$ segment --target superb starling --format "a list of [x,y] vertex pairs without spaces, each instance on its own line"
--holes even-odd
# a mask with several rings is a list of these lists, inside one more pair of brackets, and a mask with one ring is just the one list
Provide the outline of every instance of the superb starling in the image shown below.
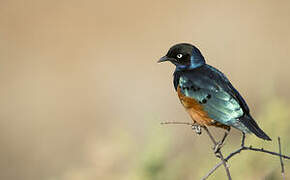
[[249,108],[245,101],[239,93],[233,86],[224,74],[215,68],[207,64],[206,63],[204,58],[198,48],[190,44],[184,43],[178,44],[171,47],[165,56],[161,58],[158,62],[170,61],[172,63],[176,66],[173,82],[176,91],[181,102],[191,117],[194,122],[201,126],[214,126],[223,128],[228,130],[233,127],[245,133],[254,133],[256,136],[265,140],[271,140],[260,128],[250,114]]

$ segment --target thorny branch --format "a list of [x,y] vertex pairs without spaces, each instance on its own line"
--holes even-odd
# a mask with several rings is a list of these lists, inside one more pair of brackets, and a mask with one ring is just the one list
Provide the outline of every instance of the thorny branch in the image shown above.
[[[210,170],[202,179],[202,180],[206,180],[212,173],[216,171],[216,169],[218,169],[223,163],[222,161],[219,163]],[[225,160],[228,161],[231,157],[240,152],[241,152],[242,149],[240,147],[239,149],[235,151],[228,156],[227,156]],[[245,133],[242,133],[241,147],[244,147],[245,139]]]
[[[282,154],[281,151],[281,146],[280,137],[278,137],[279,153],[278,153],[263,149],[264,148],[255,148],[250,145],[251,146],[245,146],[245,136],[244,132],[242,135],[242,139],[240,147],[236,150],[232,152],[225,158],[223,158],[223,156],[219,148],[217,152],[217,157],[221,159],[221,162],[220,162],[211,169],[202,179],[203,180],[205,180],[212,174],[223,164],[227,173],[228,179],[231,179],[229,169],[226,163],[234,156],[246,150],[264,153],[280,157],[281,171],[283,179],[285,179],[285,174],[284,169],[283,158],[286,159],[290,159],[290,157]],[[160,124],[180,124],[192,126],[196,124],[184,122],[164,122]],[[217,144],[215,140],[206,127],[204,129],[208,134],[210,138],[214,144],[215,145]]]
[[[280,158],[281,165],[282,171],[281,170],[283,178],[284,176],[284,165],[282,159],[282,158],[286,159],[290,159],[290,157],[285,155],[283,155],[280,153],[278,153],[263,149],[264,148],[254,148],[251,146],[244,146],[245,136],[245,134],[243,134],[242,143],[241,142],[241,147],[236,150],[228,155],[225,159],[226,162],[235,155],[241,152],[241,151],[248,150],[253,151],[260,152],[273,155],[275,156],[279,156]],[[211,174],[223,164],[223,162],[220,162],[207,173],[202,179],[204,180],[208,178]]]
[[[229,180],[231,180],[232,179],[230,174],[228,166],[224,158],[222,153],[221,152],[220,148],[214,153],[216,153],[218,158],[220,158],[223,165],[224,165],[225,169],[228,179]],[[215,147],[216,146],[218,145],[218,144],[212,135],[207,128],[208,127],[204,127],[205,130],[212,141]]]

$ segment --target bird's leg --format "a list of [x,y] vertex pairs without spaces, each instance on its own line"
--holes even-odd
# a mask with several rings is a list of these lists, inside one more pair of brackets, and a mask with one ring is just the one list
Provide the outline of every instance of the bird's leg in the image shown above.
[[218,153],[224,144],[225,140],[229,133],[231,128],[229,127],[228,127],[225,132],[224,136],[223,136],[222,140],[216,143],[213,148],[215,153],[216,155],[217,153],[217,151]]
[[241,147],[244,147],[245,139],[246,136],[244,132],[242,132],[242,138],[241,143]]
[[202,132],[201,126],[195,122],[194,122],[191,127],[192,127],[192,131],[193,129],[196,133],[196,134],[200,135]]

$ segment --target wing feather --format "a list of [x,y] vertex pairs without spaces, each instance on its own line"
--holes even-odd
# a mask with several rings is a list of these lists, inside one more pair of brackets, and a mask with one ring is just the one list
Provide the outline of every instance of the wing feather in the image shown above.
[[[210,76],[207,76],[200,73],[194,73],[184,73],[179,79],[179,86],[181,87],[181,91],[185,96],[193,98],[199,102],[208,113],[209,117],[223,124],[229,125],[233,125],[236,120],[240,117],[243,116],[244,112],[238,100],[232,93],[228,93],[222,83],[220,83]],[[214,74],[215,78],[218,74]]]

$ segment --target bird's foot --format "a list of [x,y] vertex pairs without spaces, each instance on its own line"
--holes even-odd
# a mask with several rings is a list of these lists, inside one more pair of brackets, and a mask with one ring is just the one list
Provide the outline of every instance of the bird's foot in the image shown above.
[[195,134],[201,135],[202,131],[201,126],[195,123],[196,124],[192,124],[192,130],[193,130],[197,133]]

